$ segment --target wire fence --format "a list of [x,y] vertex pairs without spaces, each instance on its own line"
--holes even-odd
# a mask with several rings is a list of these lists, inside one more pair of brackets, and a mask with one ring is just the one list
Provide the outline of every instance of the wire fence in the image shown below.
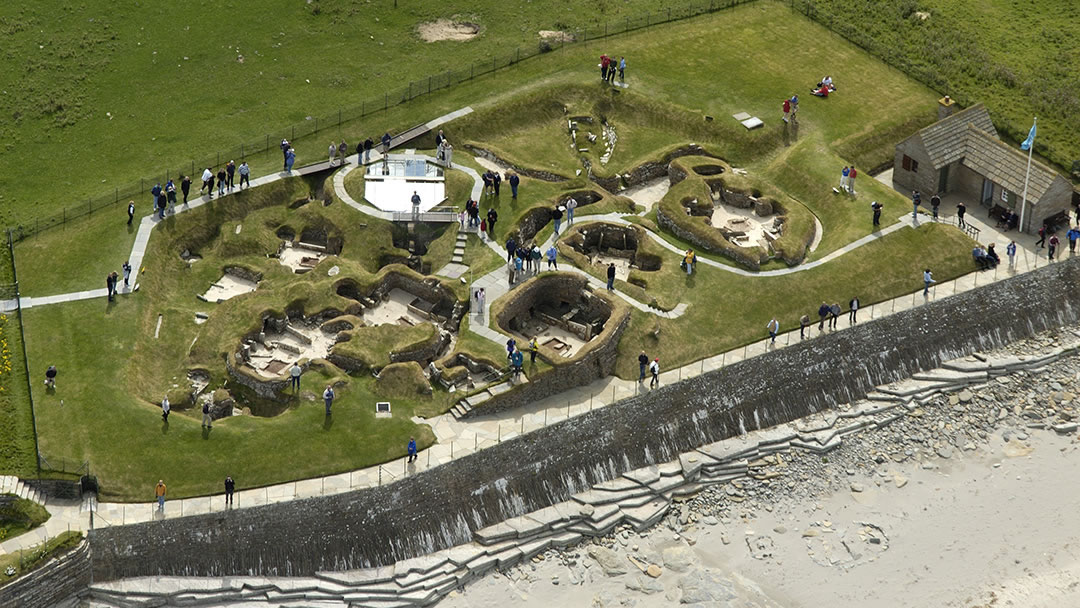
[[[522,61],[571,45],[586,45],[590,42],[655,26],[753,3],[758,0],[691,0],[685,3],[568,32],[558,38],[542,39],[535,45],[519,47],[512,52],[487,60],[474,62],[460,69],[443,71],[409,82],[403,86],[362,101],[358,105],[340,108],[327,114],[310,117],[302,122],[255,136],[248,140],[198,159],[194,159],[159,169],[156,173],[81,202],[73,202],[57,213],[30,219],[10,229],[15,241],[93,214],[148,193],[155,184],[165,184],[173,178],[179,187],[180,175],[192,176],[198,186],[198,173],[205,167],[219,167],[230,160],[240,162],[255,155],[279,152],[282,138],[293,142],[329,129],[335,129],[346,123],[388,110],[417,98],[440,92],[462,83],[515,65]],[[372,139],[378,140],[378,134],[372,133]]]
[[[41,464],[36,423],[36,418],[26,346],[26,339],[24,327],[25,323],[23,318],[22,309],[19,299],[19,294],[17,268],[15,264],[14,239],[12,231],[8,230],[6,236],[6,246],[8,250],[7,262],[10,266],[11,284],[0,286],[0,304],[4,304],[6,300],[13,300],[19,329],[21,348],[21,355],[26,387],[27,398],[30,406],[36,465],[36,470],[40,476]],[[0,309],[7,310],[1,305]]]

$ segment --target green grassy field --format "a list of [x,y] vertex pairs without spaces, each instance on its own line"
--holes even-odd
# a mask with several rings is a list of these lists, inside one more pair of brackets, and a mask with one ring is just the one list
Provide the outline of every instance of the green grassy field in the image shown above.
[[[0,438],[0,474],[27,476],[36,474],[37,466],[35,450],[34,425],[27,386],[26,373],[23,364],[22,342],[16,314],[0,314]],[[41,374],[43,379],[45,368],[41,368]]]

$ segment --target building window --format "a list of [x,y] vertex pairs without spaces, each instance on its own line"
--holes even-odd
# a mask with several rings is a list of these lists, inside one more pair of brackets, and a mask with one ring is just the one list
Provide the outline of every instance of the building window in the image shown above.
[[908,171],[917,172],[918,170],[918,162],[905,154],[902,159],[902,165],[903,169]]
[[1010,192],[1007,190],[1003,188],[1001,191],[1001,201],[1004,203],[1008,204],[1010,201]]

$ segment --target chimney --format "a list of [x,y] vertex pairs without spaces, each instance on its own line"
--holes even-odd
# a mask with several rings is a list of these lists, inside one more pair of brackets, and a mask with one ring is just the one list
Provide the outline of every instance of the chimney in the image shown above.
[[947,95],[938,100],[939,105],[938,112],[938,119],[941,120],[953,114],[956,102]]

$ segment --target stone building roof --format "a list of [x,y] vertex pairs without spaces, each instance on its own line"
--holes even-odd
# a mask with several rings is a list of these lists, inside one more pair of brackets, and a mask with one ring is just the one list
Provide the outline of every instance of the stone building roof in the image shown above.
[[956,113],[922,129],[918,133],[935,170],[960,160],[967,152],[968,124],[996,138],[997,134],[985,106],[980,103]]
[[[962,154],[962,164],[1018,195],[1023,194],[1025,177],[1027,170],[1027,154],[1012,146],[970,123],[966,127],[966,137],[958,138],[966,144]],[[1027,200],[1037,204],[1058,175],[1054,170],[1036,160],[1032,160]]]

